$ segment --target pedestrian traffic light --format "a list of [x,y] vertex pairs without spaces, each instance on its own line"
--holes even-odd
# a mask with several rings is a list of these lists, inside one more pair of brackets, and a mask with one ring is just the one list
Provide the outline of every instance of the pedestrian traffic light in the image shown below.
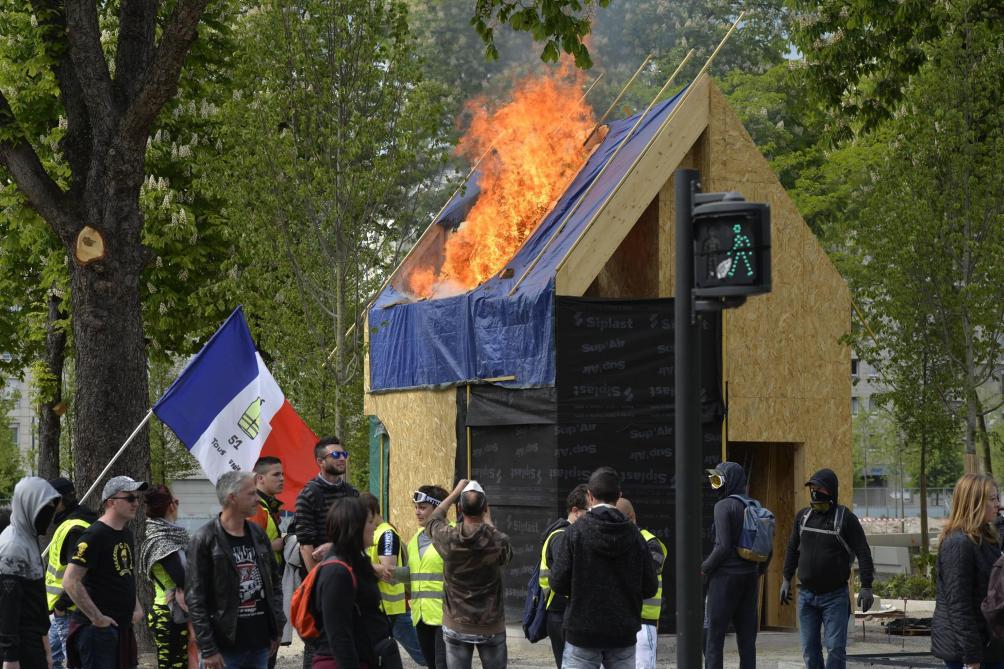
[[694,265],[694,287],[693,294],[696,298],[745,296],[771,292],[770,205],[747,202],[738,192],[725,193],[695,193],[692,218],[695,260]]

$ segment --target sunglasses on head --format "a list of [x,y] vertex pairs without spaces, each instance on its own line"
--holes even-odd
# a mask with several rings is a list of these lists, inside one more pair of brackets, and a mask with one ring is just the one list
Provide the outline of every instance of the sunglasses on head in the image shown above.
[[437,499],[419,491],[414,491],[412,500],[415,504],[424,503],[428,503],[434,506],[439,506],[442,502],[442,500]]
[[141,499],[140,495],[131,494],[124,496],[114,496],[108,499],[127,501],[125,502],[129,503],[134,503]]
[[330,457],[335,460],[342,459],[348,459],[350,454],[346,451],[333,451],[326,454],[325,457]]

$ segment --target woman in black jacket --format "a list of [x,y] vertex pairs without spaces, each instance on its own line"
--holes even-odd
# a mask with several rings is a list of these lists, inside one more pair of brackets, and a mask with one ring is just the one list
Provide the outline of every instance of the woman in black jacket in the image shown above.
[[945,661],[947,668],[1004,669],[1004,642],[992,637],[980,609],[980,604],[986,595],[990,573],[994,562],[1001,556],[1000,539],[993,523],[999,509],[999,491],[992,478],[979,474],[967,474],[959,479],[954,489],[950,516],[943,528],[936,566],[936,604],[932,625],[932,654]]
[[313,669],[400,669],[401,661],[396,644],[391,637],[391,624],[381,608],[381,598],[372,564],[363,551],[371,544],[376,522],[363,501],[355,497],[344,497],[334,502],[327,516],[327,536],[333,547],[319,566],[310,605],[318,627],[324,631],[318,642],[313,659]]

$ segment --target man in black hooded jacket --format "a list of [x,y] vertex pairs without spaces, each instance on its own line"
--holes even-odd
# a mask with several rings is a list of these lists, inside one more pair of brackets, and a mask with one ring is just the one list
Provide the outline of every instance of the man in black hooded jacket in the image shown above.
[[874,600],[871,589],[874,571],[870,549],[858,518],[848,509],[838,504],[838,478],[832,470],[823,468],[816,472],[804,485],[810,489],[811,505],[797,512],[786,552],[780,596],[781,604],[791,602],[791,580],[797,568],[799,583],[797,610],[804,663],[808,669],[823,669],[822,645],[827,647],[826,669],[842,669],[846,664],[847,621],[850,615],[850,601],[848,587],[851,566],[856,556],[862,585],[856,602],[862,611],[868,611]]
[[767,562],[758,563],[742,558],[737,551],[737,544],[743,524],[746,504],[732,495],[746,495],[747,483],[745,472],[739,464],[727,461],[708,471],[711,484],[719,498],[714,507],[715,544],[712,551],[702,564],[702,575],[707,581],[707,608],[708,630],[705,658],[707,669],[722,669],[724,641],[730,621],[735,630],[741,669],[752,669],[756,663],[757,609],[758,576],[766,569]]
[[640,531],[615,505],[620,495],[620,477],[611,467],[600,467],[589,478],[587,498],[591,508],[564,531],[565,538],[555,547],[554,560],[550,570],[550,585],[554,592],[570,599],[564,617],[565,644],[561,669],[599,669],[601,664],[607,669],[634,669],[636,636],[641,627],[641,612],[643,600],[654,596],[659,586],[655,567]]

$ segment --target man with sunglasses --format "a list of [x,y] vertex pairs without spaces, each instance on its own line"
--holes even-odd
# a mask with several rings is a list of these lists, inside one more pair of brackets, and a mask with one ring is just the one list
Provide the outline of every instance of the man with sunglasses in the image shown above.
[[[295,504],[295,518],[296,536],[304,566],[302,577],[320,561],[315,556],[316,549],[326,543],[326,521],[328,512],[335,500],[345,497],[359,497],[359,492],[345,480],[349,454],[341,444],[338,436],[329,436],[318,440],[313,452],[319,469],[318,475],[307,483],[298,495]],[[303,669],[310,669],[317,640],[304,640]]]
[[136,517],[147,483],[137,481],[127,476],[115,476],[105,484],[102,495],[102,515],[82,533],[64,576],[63,586],[77,607],[71,617],[67,645],[68,665],[85,669],[128,669],[137,665],[135,639],[132,625],[143,619],[143,611],[137,597],[134,560],[134,537],[126,525]]

